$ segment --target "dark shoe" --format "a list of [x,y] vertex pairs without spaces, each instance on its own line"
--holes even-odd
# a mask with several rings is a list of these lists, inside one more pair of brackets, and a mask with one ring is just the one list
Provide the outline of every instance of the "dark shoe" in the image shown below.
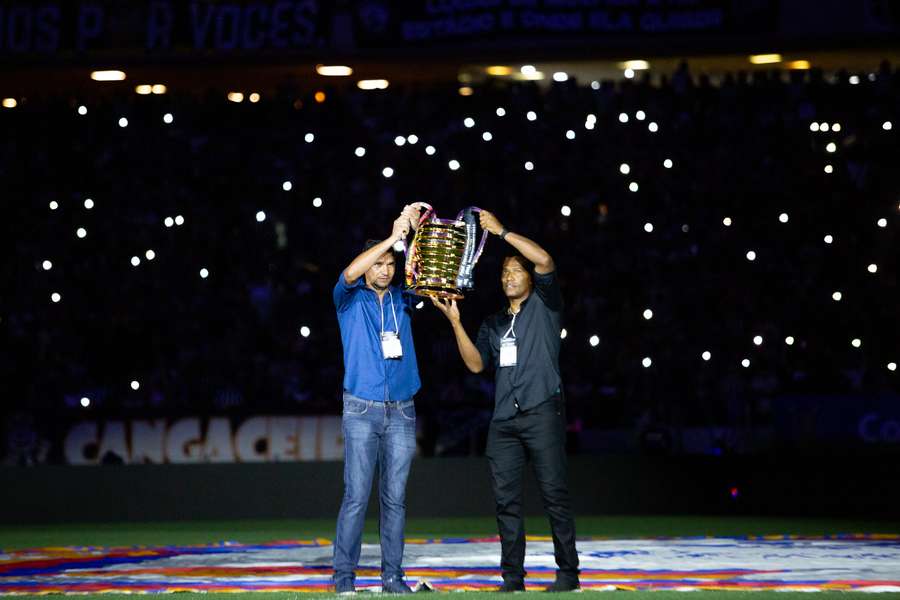
[[580,589],[579,581],[577,579],[573,580],[562,580],[557,578],[552,584],[543,590],[546,592],[568,592]]
[[392,578],[382,581],[382,593],[401,594],[408,594],[413,593],[411,589],[402,578]]
[[335,593],[339,595],[348,595],[355,594],[355,586],[353,580],[344,578],[346,579],[340,579],[335,582]]
[[509,592],[525,592],[525,586],[523,580],[505,579],[502,585],[498,589],[497,591],[506,593]]

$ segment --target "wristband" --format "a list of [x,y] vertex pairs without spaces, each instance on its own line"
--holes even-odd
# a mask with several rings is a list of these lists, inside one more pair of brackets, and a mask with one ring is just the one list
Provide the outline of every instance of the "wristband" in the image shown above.
[[505,240],[507,235],[510,233],[508,229],[507,231],[506,227],[502,228],[500,233],[498,234],[501,239]]

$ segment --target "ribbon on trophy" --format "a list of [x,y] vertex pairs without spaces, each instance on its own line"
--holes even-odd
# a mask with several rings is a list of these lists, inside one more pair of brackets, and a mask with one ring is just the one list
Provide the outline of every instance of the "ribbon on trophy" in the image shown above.
[[420,206],[426,209],[420,218],[414,238],[407,251],[405,270],[407,289],[418,295],[452,299],[462,299],[464,290],[474,289],[473,270],[483,251],[489,231],[484,230],[480,242],[476,241],[478,220],[475,215],[483,210],[475,206],[462,209],[454,220],[437,218],[433,206],[419,201]]

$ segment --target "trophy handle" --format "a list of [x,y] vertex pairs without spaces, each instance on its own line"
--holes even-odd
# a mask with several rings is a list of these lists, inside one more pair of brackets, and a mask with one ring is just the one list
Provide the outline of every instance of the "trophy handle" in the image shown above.
[[417,202],[413,204],[426,209],[419,219],[416,233],[413,238],[413,240],[408,247],[404,239],[403,244],[403,249],[405,256],[405,277],[407,287],[414,286],[419,277],[419,270],[416,262],[418,233],[425,222],[432,218],[435,212],[433,206],[424,202]]
[[463,255],[457,280],[457,285],[459,289],[471,289],[474,287],[473,275],[474,266],[478,261],[483,251],[489,231],[484,230],[479,244],[475,247],[475,239],[476,223],[474,217],[474,213],[480,213],[483,209],[473,206],[462,210],[457,216],[457,221],[461,221],[465,223],[467,234],[467,239]]

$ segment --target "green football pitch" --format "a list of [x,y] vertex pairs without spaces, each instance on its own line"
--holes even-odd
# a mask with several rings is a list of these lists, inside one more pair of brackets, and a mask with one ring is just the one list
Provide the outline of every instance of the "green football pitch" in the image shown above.
[[[0,550],[55,546],[111,546],[204,544],[225,541],[252,543],[292,539],[334,538],[334,520],[246,520],[240,521],[141,522],[98,524],[26,525],[0,527]],[[773,534],[790,534],[812,536],[857,533],[900,534],[900,521],[781,518],[658,516],[580,516],[576,521],[579,537],[622,538],[684,536],[751,536]],[[408,520],[406,533],[408,538],[487,537],[496,535],[494,518],[479,518],[415,519]],[[224,600],[283,600],[287,599],[314,600],[319,597],[335,598],[333,594],[266,593],[232,593],[222,596]],[[730,600],[750,594],[758,600],[787,600],[801,593],[783,592],[726,592],[700,591],[705,600],[726,596]],[[550,534],[544,517],[529,517],[525,531],[534,535]],[[644,596],[659,600],[678,595],[684,592],[654,591],[650,592],[628,592],[628,598],[639,600]],[[817,597],[838,596],[846,600],[856,596],[871,598],[871,594],[848,592],[818,592]],[[377,542],[377,520],[368,520],[363,541]],[[452,592],[476,595],[478,599],[489,600],[496,596],[509,596],[487,592]],[[111,600],[128,595],[102,594],[97,599]],[[900,594],[877,594],[876,599],[899,598]],[[194,594],[179,593],[178,600],[193,600]],[[528,592],[517,596],[523,600],[542,593]],[[95,595],[79,595],[79,598],[91,598]],[[601,592],[585,591],[587,595]]]

